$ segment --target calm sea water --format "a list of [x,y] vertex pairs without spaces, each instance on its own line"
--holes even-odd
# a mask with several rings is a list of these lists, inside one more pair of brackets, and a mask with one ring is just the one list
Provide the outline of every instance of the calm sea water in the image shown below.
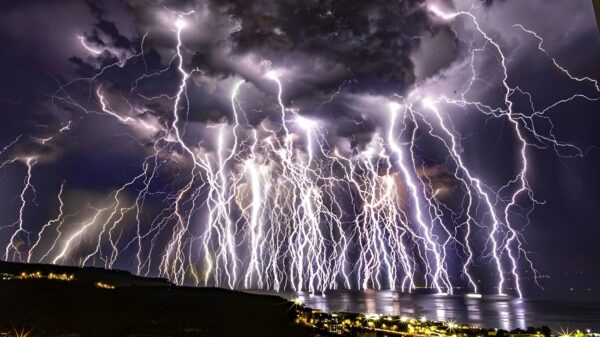
[[299,298],[308,306],[326,311],[341,311],[405,315],[416,317],[426,316],[430,320],[454,320],[458,323],[468,324],[488,328],[500,328],[508,330],[516,328],[538,327],[545,325],[556,331],[582,329],[590,329],[595,332],[600,332],[600,298],[521,299],[510,297],[504,297],[491,295],[480,298],[471,298],[462,295],[448,296],[440,296],[424,294],[410,294],[391,291],[332,291],[323,296],[291,292],[269,293],[284,297],[291,300]]

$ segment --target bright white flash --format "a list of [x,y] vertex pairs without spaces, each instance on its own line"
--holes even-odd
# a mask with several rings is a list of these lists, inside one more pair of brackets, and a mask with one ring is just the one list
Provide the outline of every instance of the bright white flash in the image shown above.
[[428,10],[437,17],[438,17],[446,21],[450,21],[454,19],[458,16],[458,13],[447,13],[442,10],[436,5],[428,5]]
[[175,25],[177,29],[183,29],[187,27],[187,22],[183,19],[181,18],[179,18],[175,21]]
[[317,123],[314,121],[304,117],[300,116],[299,115],[296,119],[296,123],[301,127],[306,130],[310,131],[310,130],[314,129]]
[[82,45],[86,50],[95,55],[97,55],[101,54],[104,50],[102,50],[91,47],[86,43],[85,38],[84,36],[78,35],[77,36],[77,37],[80,41]]

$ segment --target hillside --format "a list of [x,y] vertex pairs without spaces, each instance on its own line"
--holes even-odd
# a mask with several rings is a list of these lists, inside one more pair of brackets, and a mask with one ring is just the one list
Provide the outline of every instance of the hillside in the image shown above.
[[[31,331],[28,337],[39,336],[101,337],[116,336],[307,336],[314,335],[306,328],[293,324],[296,314],[293,303],[276,296],[256,295],[222,289],[178,287],[159,279],[145,279],[120,271],[110,271],[94,268],[78,268],[43,265],[28,265],[1,262],[0,273],[5,275],[37,272],[41,275],[71,273],[76,276],[71,282],[44,278],[12,279],[0,280],[0,332],[6,332],[13,329]],[[114,289],[97,287],[96,282],[111,285]]]

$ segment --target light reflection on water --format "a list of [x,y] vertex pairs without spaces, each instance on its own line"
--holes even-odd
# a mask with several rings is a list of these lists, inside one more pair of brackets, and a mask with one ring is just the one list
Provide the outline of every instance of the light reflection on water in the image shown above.
[[578,298],[550,299],[521,299],[505,296],[486,295],[481,298],[472,298],[461,295],[447,296],[442,296],[423,294],[410,294],[391,291],[370,291],[365,292],[349,291],[332,291],[323,296],[304,293],[285,292],[276,294],[291,300],[298,298],[307,306],[325,311],[342,311],[404,315],[415,317],[425,316],[429,319],[438,320],[454,320],[458,323],[468,324],[488,328],[500,328],[508,330],[518,328],[537,327],[545,325],[557,331],[564,329],[591,329],[596,332],[600,331],[600,299]]

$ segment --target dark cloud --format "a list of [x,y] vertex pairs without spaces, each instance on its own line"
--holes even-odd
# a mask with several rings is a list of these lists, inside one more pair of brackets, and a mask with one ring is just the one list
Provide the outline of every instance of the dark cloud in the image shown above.
[[[342,80],[356,80],[353,86],[362,91],[373,92],[396,92],[404,89],[413,82],[412,63],[408,56],[413,47],[419,42],[414,39],[426,27],[428,21],[423,10],[424,1],[400,1],[396,2],[382,1],[316,1],[308,3],[299,1],[289,0],[274,3],[270,1],[232,1],[228,3],[216,2],[213,6],[230,14],[240,21],[241,29],[233,34],[236,52],[250,52],[259,53],[278,65],[289,66],[285,56],[291,53],[301,53],[308,59],[315,57],[317,62],[330,63],[329,67],[339,67],[343,70],[337,77],[331,78],[329,83],[318,83],[320,89],[335,89]],[[317,78],[312,80],[319,82],[318,74],[314,74]]]
[[[164,197],[165,191],[182,181],[186,165],[181,149],[158,141],[174,121],[172,96],[176,93],[181,75],[177,69],[175,24],[179,12],[194,12],[184,16],[187,28],[181,33],[185,70],[197,70],[188,81],[187,97],[177,112],[186,125],[183,137],[190,146],[203,146],[206,151],[214,151],[216,125],[233,122],[230,94],[236,82],[244,80],[237,99],[244,112],[241,129],[260,129],[261,125],[281,122],[276,97],[277,87],[263,75],[271,69],[281,72],[284,103],[298,114],[315,120],[331,145],[349,152],[363,150],[377,132],[388,126],[385,102],[395,93],[405,95],[416,87],[452,96],[463,89],[469,78],[469,47],[486,46],[478,62],[481,76],[468,94],[492,105],[500,104],[498,58],[482,41],[464,38],[477,35],[468,19],[456,23],[430,22],[425,0],[395,1],[271,0],[249,1],[35,1],[3,1],[0,5],[0,40],[4,48],[0,61],[1,148],[17,140],[0,158],[22,163],[24,157],[37,156],[52,187],[67,179],[70,187],[105,192],[138,174],[145,157],[157,145],[166,149],[159,159],[171,165],[157,176],[157,199]],[[485,1],[473,9],[482,19],[482,26],[500,41],[509,60],[511,79],[536,96],[539,106],[587,89],[557,73],[546,55],[536,49],[537,39],[512,26],[520,23],[544,36],[545,50],[578,76],[600,77],[600,47],[591,4],[581,1]],[[597,152],[575,163],[557,159],[552,151],[533,150],[532,165],[545,170],[531,179],[543,199],[555,206],[532,214],[535,223],[525,230],[531,236],[532,250],[552,255],[562,266],[579,259],[588,261],[584,268],[590,268],[599,255],[593,250],[576,250],[580,241],[584,247],[594,246],[590,239],[599,235],[590,205],[598,204]],[[464,137],[464,152],[475,171],[496,187],[512,177],[515,168],[514,143],[503,131],[503,124],[463,111],[453,111],[453,125]],[[556,131],[564,138],[589,147],[600,142],[597,133],[588,125],[597,125],[596,105],[581,101],[574,112],[566,108],[555,113]],[[453,194],[457,185],[444,166],[445,156],[432,150],[432,142],[420,141],[417,160],[422,172],[445,197]],[[134,126],[102,112],[96,91],[100,89],[118,116],[144,122]],[[473,1],[455,0],[452,5],[459,9],[469,9]],[[571,238],[563,236],[565,223],[577,226]],[[11,181],[22,181],[14,168],[7,172]],[[9,196],[2,196],[7,208],[14,207]],[[564,243],[570,252],[552,249]],[[559,269],[548,262],[542,266],[552,271]],[[87,51],[78,36],[90,47],[100,53]],[[42,192],[37,202],[44,203]]]

